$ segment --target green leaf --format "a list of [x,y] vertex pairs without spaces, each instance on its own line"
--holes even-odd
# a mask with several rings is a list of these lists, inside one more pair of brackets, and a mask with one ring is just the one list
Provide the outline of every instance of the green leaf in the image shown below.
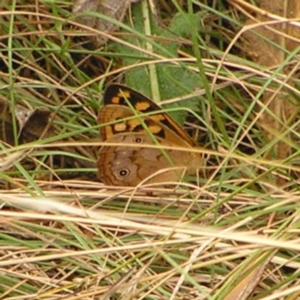
[[[124,66],[130,66],[131,68],[126,71],[125,76],[126,85],[146,95],[155,102],[185,96],[193,91],[202,87],[202,85],[199,74],[187,63],[180,60],[174,61],[178,56],[178,51],[182,45],[182,36],[189,36],[190,30],[188,19],[189,15],[185,13],[180,13],[176,14],[171,22],[169,28],[163,28],[159,26],[155,20],[149,19],[151,29],[152,37],[159,36],[159,40],[148,38],[143,34],[145,31],[145,19],[142,12],[142,4],[133,5],[132,11],[135,33],[128,37],[124,35],[124,39],[129,43],[138,47],[141,51],[133,49],[118,43],[112,45],[114,51],[118,52],[122,59]],[[170,107],[175,108],[185,107],[194,110],[196,109],[199,102],[199,98],[192,98],[170,105]],[[187,114],[186,110],[178,111],[172,116],[181,124],[184,122]],[[151,45],[153,53],[160,56],[162,62],[157,62],[158,58],[154,58],[146,54],[143,50],[148,51],[147,42]],[[154,94],[150,87],[153,80],[157,82],[159,92],[157,96],[151,96]],[[132,66],[149,61],[149,64],[132,68],[133,67]],[[200,21],[204,13],[197,13],[197,17]],[[149,70],[149,68],[154,68],[155,77]],[[195,30],[200,30],[201,23],[199,20],[199,27]],[[172,59],[171,63],[164,61]],[[150,62],[155,59],[155,63]],[[127,28],[123,25],[123,29]]]

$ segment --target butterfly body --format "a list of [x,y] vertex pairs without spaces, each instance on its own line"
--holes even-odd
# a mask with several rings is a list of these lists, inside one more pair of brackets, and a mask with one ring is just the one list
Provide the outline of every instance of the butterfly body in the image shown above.
[[100,130],[102,137],[106,144],[101,148],[98,163],[99,176],[102,181],[108,185],[127,186],[135,186],[145,180],[147,183],[158,182],[168,182],[177,181],[182,178],[183,174],[192,175],[196,173],[196,169],[202,165],[202,158],[200,154],[190,151],[195,145],[193,141],[181,127],[167,114],[161,111],[161,108],[146,97],[135,91],[124,86],[115,84],[109,86],[106,90],[104,96],[104,106],[99,113],[99,123],[104,125]]

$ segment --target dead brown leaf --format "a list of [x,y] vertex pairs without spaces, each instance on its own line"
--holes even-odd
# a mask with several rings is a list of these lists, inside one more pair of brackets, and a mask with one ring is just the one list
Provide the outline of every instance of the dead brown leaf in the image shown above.
[[15,145],[14,137],[14,133],[13,114],[15,114],[17,128],[18,140],[19,144],[30,142],[37,140],[43,136],[48,136],[52,130],[51,126],[47,129],[51,112],[46,109],[41,109],[39,108],[32,110],[26,108],[18,105],[16,105],[14,113],[11,107],[7,101],[0,99],[0,140],[10,145]]
[[[132,3],[136,3],[141,0],[74,0],[73,13],[77,14],[80,13],[96,12],[106,16],[117,20],[121,22],[124,18],[126,12]],[[80,23],[91,27],[101,32],[111,33],[117,30],[119,27],[112,23],[97,17],[96,16],[86,15],[85,16],[81,15],[77,19]],[[97,46],[101,46],[107,42],[107,37],[101,34],[96,37],[94,41]]]

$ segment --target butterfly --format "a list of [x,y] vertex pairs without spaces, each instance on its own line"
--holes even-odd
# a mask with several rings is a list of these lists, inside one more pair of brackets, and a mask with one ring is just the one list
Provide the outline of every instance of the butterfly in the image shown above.
[[196,145],[194,141],[172,117],[166,113],[162,111],[160,107],[148,98],[140,93],[128,87],[117,84],[111,84],[106,88],[103,98],[104,106],[100,109],[98,117],[98,122],[101,126],[100,133],[105,143],[100,150],[97,165],[99,178],[107,185],[122,186],[136,186],[142,182],[153,183],[161,183],[177,181],[181,180],[184,174],[189,175],[193,175],[197,173],[197,169],[203,165],[203,158],[200,153],[191,151]]

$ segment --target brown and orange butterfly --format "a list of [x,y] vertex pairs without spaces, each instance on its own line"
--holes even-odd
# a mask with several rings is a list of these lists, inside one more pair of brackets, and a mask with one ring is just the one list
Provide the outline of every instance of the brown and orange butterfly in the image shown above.
[[160,107],[142,94],[125,86],[117,84],[112,84],[107,87],[104,94],[104,107],[99,111],[98,122],[102,125],[100,132],[105,144],[100,150],[99,157],[97,164],[100,179],[107,185],[124,186],[135,186],[142,182],[153,183],[161,183],[172,182],[181,180],[184,174],[188,175],[192,175],[196,174],[197,170],[203,163],[202,154],[191,151],[196,145],[186,132],[166,113],[162,111]]

